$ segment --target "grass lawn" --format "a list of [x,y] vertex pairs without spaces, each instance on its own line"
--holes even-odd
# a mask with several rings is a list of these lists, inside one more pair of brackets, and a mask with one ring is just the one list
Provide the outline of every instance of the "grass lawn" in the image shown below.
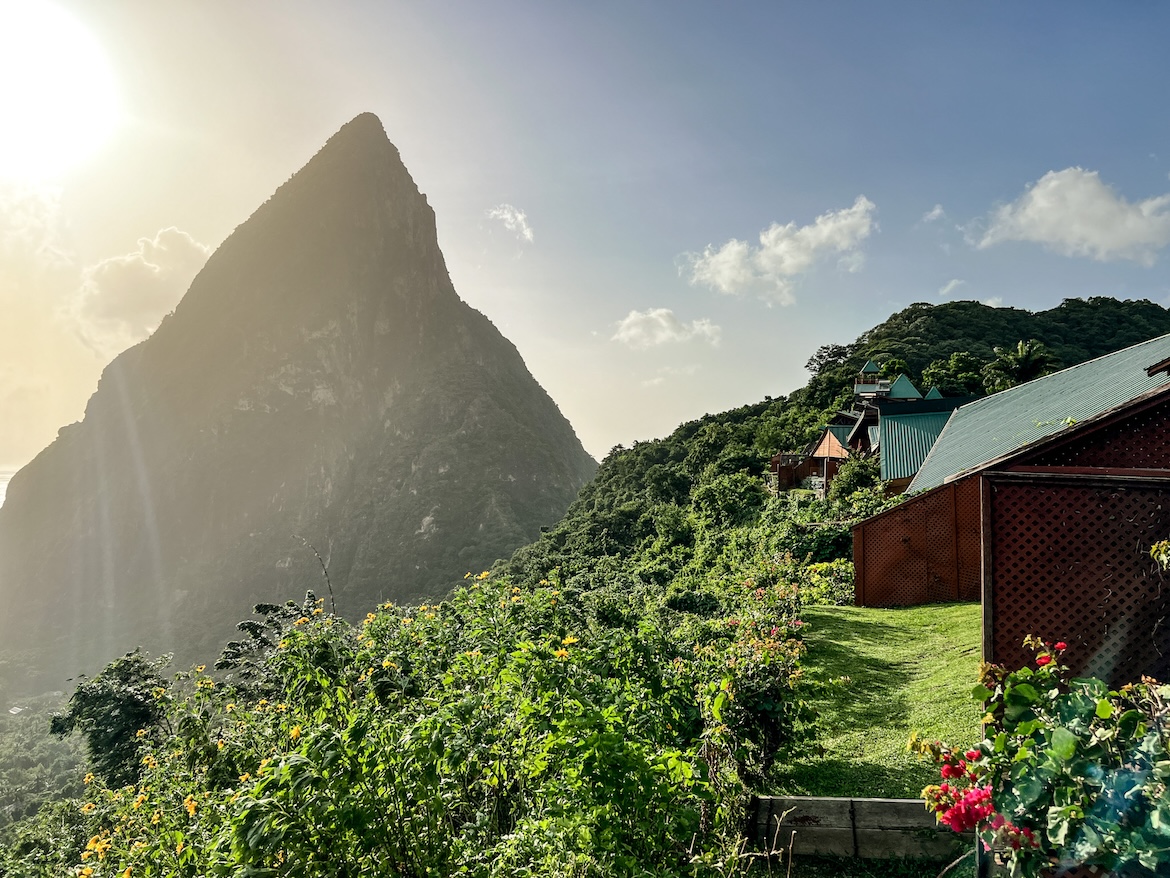
[[849,607],[807,607],[803,612],[808,650],[803,664],[810,679],[826,682],[847,676],[848,682],[829,686],[814,702],[821,714],[819,743],[825,752],[780,765],[764,792],[775,794],[858,797],[917,798],[922,787],[937,780],[936,770],[904,751],[911,730],[960,746],[980,740],[980,707],[968,694],[975,684],[980,658],[980,605],[967,603],[884,609]]

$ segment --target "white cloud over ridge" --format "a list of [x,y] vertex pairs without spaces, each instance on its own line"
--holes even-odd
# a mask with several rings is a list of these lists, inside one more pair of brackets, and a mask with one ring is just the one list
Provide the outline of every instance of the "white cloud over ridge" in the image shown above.
[[76,330],[86,345],[103,356],[111,356],[148,336],[157,326],[162,317],[174,308],[206,261],[211,249],[183,231],[173,227],[160,230],[153,238],[139,238],[137,251],[105,259],[83,269],[81,286],[69,309],[69,316],[74,321]]
[[531,244],[534,239],[533,231],[527,220],[526,213],[510,204],[503,203],[487,211],[487,216],[492,219],[500,220],[508,230],[516,234],[517,238]]
[[670,343],[678,343],[698,339],[717,346],[721,338],[721,328],[703,317],[686,324],[680,321],[669,308],[657,308],[644,311],[633,310],[617,324],[617,329],[610,340],[621,342],[632,348],[644,349]]
[[760,233],[758,248],[735,238],[718,248],[709,245],[701,254],[687,254],[685,258],[690,264],[692,284],[702,284],[725,294],[755,293],[763,299],[785,305],[793,304],[795,280],[831,255],[839,254],[838,265],[851,273],[860,270],[865,258],[859,247],[877,226],[873,217],[876,206],[864,196],[859,196],[851,207],[821,214],[810,225],[798,226],[793,222],[782,225],[775,223]]
[[986,231],[976,243],[980,250],[1008,240],[1038,243],[1061,255],[1087,257],[1099,261],[1130,260],[1149,267],[1156,261],[1158,252],[1170,244],[1170,193],[1132,204],[1101,181],[1097,172],[1072,166],[1060,171],[1049,171],[1013,202],[999,207],[991,213]]
[[964,280],[956,278],[950,280],[936,292],[940,298],[946,298],[959,287],[965,284]]

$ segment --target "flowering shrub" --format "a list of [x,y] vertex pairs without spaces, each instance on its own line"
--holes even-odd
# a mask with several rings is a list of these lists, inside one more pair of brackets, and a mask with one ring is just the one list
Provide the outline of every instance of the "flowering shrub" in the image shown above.
[[1094,677],[1070,679],[1059,659],[1068,646],[1062,642],[1049,644],[1031,636],[1024,643],[1035,651],[1035,666],[1010,672],[988,665],[972,695],[987,702],[987,736],[979,745],[963,752],[912,735],[909,747],[937,761],[942,783],[925,788],[922,795],[941,823],[959,831],[978,830],[984,843],[1000,852],[1014,876],[1038,876],[1055,866],[1096,865],[1106,870],[1165,870],[1170,864],[1170,688],[1148,678],[1115,691]]
[[702,621],[619,593],[572,593],[553,579],[528,588],[483,572],[436,605],[377,607],[356,627],[330,615],[311,596],[302,606],[266,607],[267,622],[243,627],[250,639],[234,644],[218,674],[200,666],[168,686],[146,690],[149,728],[125,732],[137,747],[132,776],[89,776],[83,799],[68,803],[69,834],[42,825],[46,834],[0,856],[0,874],[139,878],[197,875],[337,875],[597,876],[655,874],[708,875],[739,851],[745,773],[770,752],[797,739],[800,640],[790,588],[738,585],[722,597],[730,612]]

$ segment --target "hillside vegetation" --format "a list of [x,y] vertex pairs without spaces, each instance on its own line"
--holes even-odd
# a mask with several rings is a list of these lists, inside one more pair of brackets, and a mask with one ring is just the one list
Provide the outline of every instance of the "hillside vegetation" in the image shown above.
[[[820,501],[804,491],[769,497],[759,477],[772,453],[805,445],[851,390],[853,374],[863,361],[901,358],[911,377],[965,350],[972,360],[1032,339],[1066,361],[1112,348],[1073,348],[1052,326],[1071,334],[1099,322],[1125,343],[1170,330],[1170,313],[1151,304],[1090,300],[1033,315],[965,303],[909,307],[843,350],[817,361],[811,385],[792,394],[686,423],[666,438],[614,449],[560,523],[493,569],[473,575],[438,603],[406,607],[384,602],[353,626],[312,595],[302,604],[260,605],[212,671],[202,665],[169,679],[161,664],[132,652],[78,687],[53,729],[85,740],[90,771],[77,798],[62,798],[0,831],[0,873],[39,876],[294,875],[298,876],[423,875],[513,876],[726,875],[741,871],[743,808],[750,791],[907,795],[926,774],[893,754],[908,728],[961,741],[973,711],[964,703],[978,633],[973,606],[878,612],[849,609],[852,600],[851,523],[892,503],[861,464],[844,490]],[[39,796],[32,779],[13,774],[13,782]]]
[[[557,569],[566,582],[587,588],[618,584],[632,591],[647,586],[665,589],[678,600],[699,593],[710,577],[749,576],[787,554],[801,563],[851,558],[850,523],[879,509],[882,502],[873,495],[826,503],[790,497],[768,500],[759,478],[775,452],[800,450],[816,437],[830,415],[851,405],[854,378],[866,360],[897,367],[922,387],[922,376],[953,375],[952,360],[980,381],[983,368],[997,359],[996,348],[1011,354],[1021,341],[1035,341],[1064,367],[1170,332],[1170,311],[1148,301],[1122,301],[1102,297],[1085,300],[1070,299],[1053,309],[1037,313],[970,302],[910,305],[848,345],[824,345],[810,361],[811,381],[790,395],[686,422],[665,438],[614,448],[562,520],[538,541],[517,551],[499,570],[530,583]],[[949,387],[955,393],[971,392],[975,387]]]

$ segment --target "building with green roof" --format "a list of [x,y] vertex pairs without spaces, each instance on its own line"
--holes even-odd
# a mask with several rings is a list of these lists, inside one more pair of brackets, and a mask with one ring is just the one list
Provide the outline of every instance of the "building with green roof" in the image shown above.
[[961,406],[950,418],[910,487],[927,489],[854,527],[855,601],[862,606],[912,605],[947,600],[981,600],[983,616],[983,660],[1011,668],[1023,666],[1032,657],[1022,644],[1026,634],[1070,643],[1062,659],[1076,675],[1097,675],[1116,687],[1144,675],[1170,677],[1170,592],[1149,552],[1153,543],[1170,537],[1170,334]]
[[1147,368],[1170,357],[1170,334],[1068,368],[964,405],[955,412],[911,483],[909,491],[926,491],[985,463],[1014,452],[1042,438],[1050,436],[1125,403],[1170,380],[1166,372],[1147,373]]

